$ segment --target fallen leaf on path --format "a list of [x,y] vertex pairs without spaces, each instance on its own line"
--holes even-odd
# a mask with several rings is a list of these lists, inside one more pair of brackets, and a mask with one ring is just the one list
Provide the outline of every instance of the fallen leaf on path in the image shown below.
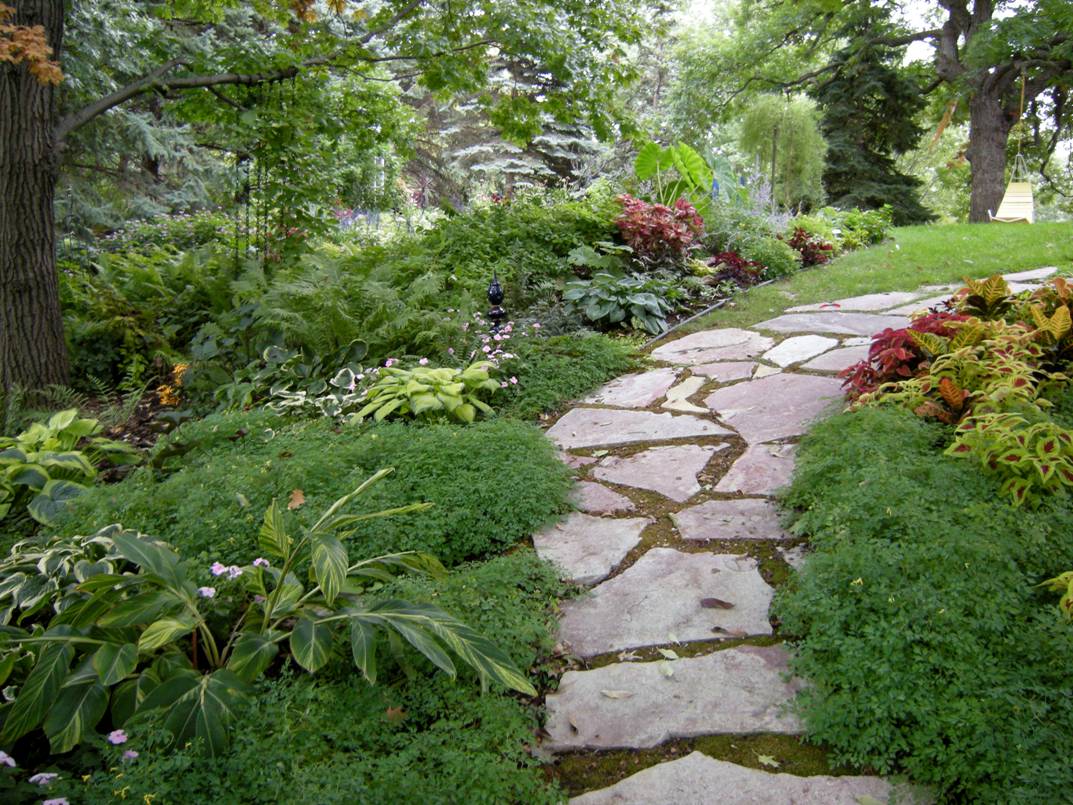
[[609,690],[605,689],[600,691],[603,696],[610,699],[625,699],[633,696],[634,695],[631,691],[617,690]]
[[757,754],[757,759],[760,764],[772,768],[780,768],[780,763],[775,758],[769,755],[763,755]]
[[660,663],[659,668],[661,674],[668,678],[672,677],[674,675],[674,671],[669,662],[664,661]]
[[702,598],[700,602],[701,607],[711,609],[730,609],[734,608],[735,604],[716,598]]
[[665,659],[670,660],[675,660],[679,659],[679,655],[673,650],[660,648],[658,651]]

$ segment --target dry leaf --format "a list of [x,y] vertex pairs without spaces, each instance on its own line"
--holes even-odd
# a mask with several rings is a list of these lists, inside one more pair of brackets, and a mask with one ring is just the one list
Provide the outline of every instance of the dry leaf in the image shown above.
[[240,507],[245,508],[250,505],[249,500],[241,493],[236,493],[236,498]]
[[385,713],[385,717],[388,722],[393,723],[397,723],[403,720],[406,715],[406,711],[400,707],[387,707]]
[[676,644],[681,644],[676,633],[670,632],[668,635],[668,642]]
[[763,755],[757,754],[757,759],[760,764],[772,768],[780,768],[780,763],[775,758],[769,755]]
[[670,660],[676,660],[680,658],[675,651],[668,649],[659,648],[658,651],[665,659]]
[[631,691],[617,690],[609,690],[605,689],[600,691],[603,696],[612,699],[625,699],[633,696],[634,695]]
[[717,598],[702,598],[700,602],[701,607],[712,609],[730,609],[734,608],[734,604]]
[[669,662],[664,661],[660,663],[659,668],[662,675],[669,678],[674,675],[674,671]]
[[618,654],[618,661],[623,662],[634,661],[640,659],[640,657],[636,652],[632,651],[623,651]]
[[288,505],[288,510],[295,510],[305,503],[304,491],[300,489],[294,489],[291,493]]

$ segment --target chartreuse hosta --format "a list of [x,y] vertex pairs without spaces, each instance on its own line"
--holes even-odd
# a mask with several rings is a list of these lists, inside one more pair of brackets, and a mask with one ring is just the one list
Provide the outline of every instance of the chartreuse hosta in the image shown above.
[[390,472],[383,469],[333,504],[313,526],[296,533],[286,523],[287,514],[274,502],[266,512],[257,543],[261,556],[248,566],[227,568],[220,589],[196,586],[191,565],[163,542],[113,525],[90,537],[21,542],[0,565],[0,685],[14,688],[14,703],[3,709],[0,745],[7,746],[36,729],[43,729],[55,754],[72,749],[107,716],[112,727],[136,727],[140,721],[156,717],[180,744],[197,737],[212,754],[224,749],[233,708],[254,681],[286,652],[306,671],[317,672],[337,653],[346,652],[370,684],[377,680],[377,648],[383,635],[392,651],[401,651],[404,640],[452,677],[457,659],[477,670],[483,688],[491,681],[532,696],[536,691],[508,657],[481,635],[433,605],[370,597],[369,590],[392,580],[400,571],[442,577],[445,568],[431,555],[411,551],[355,561],[344,541],[357,522],[422,510],[431,504],[418,504],[372,513],[345,513],[347,505]]

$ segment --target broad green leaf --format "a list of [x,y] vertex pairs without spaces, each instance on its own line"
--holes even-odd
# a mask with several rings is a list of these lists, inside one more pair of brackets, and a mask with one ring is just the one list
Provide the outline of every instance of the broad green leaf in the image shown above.
[[376,630],[371,626],[364,623],[357,619],[352,619],[349,623],[349,632],[352,654],[356,666],[370,684],[375,684],[377,676],[376,651]]
[[278,653],[279,649],[278,644],[272,640],[272,634],[267,635],[254,632],[242,633],[235,644],[226,667],[233,672],[244,681],[251,682],[260,676],[270,665]]
[[75,422],[78,416],[78,408],[73,408],[58,412],[49,419],[46,426],[48,430],[55,432],[62,431]]
[[83,453],[74,451],[62,452],[44,451],[38,454],[38,463],[47,468],[73,471],[90,479],[96,476],[96,470]]
[[712,173],[706,162],[691,146],[679,142],[671,151],[675,166],[682,178],[688,181],[693,189],[704,192],[710,191],[712,183]]
[[102,684],[109,686],[116,684],[133,672],[137,664],[138,654],[138,647],[132,643],[124,644],[107,644],[99,648],[92,657],[92,666],[97,673]]
[[284,558],[288,555],[292,542],[286,531],[282,513],[275,499],[273,499],[265,514],[259,534],[259,546],[262,552],[278,558]]
[[13,652],[4,657],[0,662],[0,688],[4,685],[9,677],[19,657],[18,652]]
[[171,583],[176,583],[181,580],[178,570],[179,557],[162,544],[156,543],[132,532],[122,532],[114,535],[113,540],[120,555],[129,561]]
[[154,669],[146,669],[135,678],[123,681],[115,688],[112,694],[111,719],[116,726],[122,726],[141,706],[148,694],[160,684],[160,678]]
[[179,616],[164,618],[149,625],[141,635],[138,642],[138,653],[150,653],[167,645],[173,641],[191,632],[195,627],[195,622],[190,615],[185,613]]
[[54,704],[49,711],[43,725],[44,731],[49,739],[52,754],[66,753],[80,743],[85,732],[94,728],[103,716],[107,708],[108,696],[106,688],[98,680],[94,679],[63,688]]
[[117,604],[108,612],[100,617],[98,624],[105,627],[125,627],[150,623],[157,619],[168,610],[181,606],[181,600],[168,590],[151,590],[130,597]]
[[66,480],[51,478],[27,506],[27,511],[33,519],[44,525],[50,525],[57,516],[63,511],[70,500],[82,494],[87,489],[83,485]]
[[208,675],[198,677],[192,686],[168,708],[163,725],[173,734],[176,745],[182,745],[194,738],[200,738],[209,755],[215,757],[226,751],[228,743],[228,727],[233,715],[234,707],[247,691],[247,686],[237,675],[226,669],[219,669]]
[[662,150],[660,146],[654,142],[647,142],[639,151],[634,164],[634,171],[637,178],[643,182],[654,177],[660,169],[660,158]]
[[[40,651],[36,664],[20,688],[14,703],[7,712],[3,727],[0,731],[0,744],[10,744],[39,725],[54,702],[67,673],[71,661],[75,653],[74,646],[66,642],[48,642]],[[63,637],[72,633],[70,627],[60,627],[45,633],[49,636]]]
[[315,578],[323,593],[326,603],[331,607],[345,580],[349,563],[347,550],[334,534],[313,532],[310,536],[311,544],[311,559]]
[[290,637],[290,648],[295,659],[302,667],[311,672],[315,672],[325,665],[330,657],[331,649],[331,632],[327,625],[318,623],[308,618],[303,617],[297,620]]

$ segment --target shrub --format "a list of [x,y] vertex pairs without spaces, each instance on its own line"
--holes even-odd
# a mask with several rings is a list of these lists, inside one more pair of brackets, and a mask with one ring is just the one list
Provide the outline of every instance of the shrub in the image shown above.
[[839,234],[844,248],[850,250],[882,242],[888,235],[893,225],[893,210],[888,204],[877,210],[862,210],[856,209],[835,213]]
[[388,367],[381,372],[379,377],[368,389],[365,396],[367,403],[355,416],[358,421],[371,415],[377,423],[390,416],[420,417],[433,421],[447,417],[466,423],[474,421],[478,412],[490,415],[494,410],[479,396],[497,392],[500,387],[499,382],[491,378],[490,373],[494,368],[489,361],[481,361],[463,369],[419,367],[408,369]]
[[808,267],[825,264],[830,260],[834,253],[834,246],[821,238],[813,236],[800,227],[796,227],[788,241],[788,245],[800,254],[803,267]]
[[706,221],[706,233],[703,239],[703,246],[712,253],[719,253],[731,251],[741,253],[746,245],[757,239],[774,238],[779,232],[768,216],[756,212],[746,207],[727,203],[713,204],[713,212]]
[[947,429],[902,411],[869,409],[836,417],[815,427],[800,445],[796,474],[784,502],[794,510],[793,533],[810,536],[815,550],[803,569],[777,598],[775,613],[794,642],[794,670],[811,682],[798,699],[810,738],[833,748],[833,761],[869,766],[880,773],[903,772],[916,782],[935,786],[940,800],[1027,803],[1065,800],[1070,780],[1067,759],[1053,749],[1073,739],[1073,700],[1068,695],[1068,658],[1073,650],[1073,630],[1033,585],[1070,567],[1073,562],[1073,509],[1062,492],[1034,511],[1013,508],[997,495],[996,482],[965,464],[939,454]]
[[660,333],[667,329],[666,316],[674,310],[674,305],[666,299],[670,286],[666,283],[655,278],[615,275],[601,272],[594,275],[591,280],[576,280],[567,284],[563,294],[564,301],[582,312],[589,321],[606,328],[618,326],[642,330],[654,334]]
[[646,267],[655,267],[678,263],[684,258],[695,241],[703,235],[704,221],[693,206],[684,198],[678,198],[671,207],[660,203],[652,204],[625,194],[618,197],[623,209],[615,223],[624,241],[633,251],[634,257]]
[[748,260],[735,252],[729,251],[714,255],[707,263],[716,270],[715,278],[717,282],[731,281],[740,287],[749,287],[757,284],[763,280],[764,267],[758,263]]
[[801,255],[784,242],[776,238],[757,238],[744,245],[740,251],[743,257],[764,267],[763,275],[765,279],[777,279],[789,275],[801,268]]
[[525,419],[533,419],[542,413],[556,410],[565,402],[576,399],[635,366],[632,343],[598,334],[560,336],[525,341],[516,346],[516,357],[503,364],[504,372],[518,377],[519,382],[505,390],[500,413]]
[[309,526],[313,515],[376,470],[394,466],[397,472],[367,494],[368,506],[385,510],[417,501],[433,502],[431,510],[359,526],[351,543],[365,556],[401,550],[428,550],[448,565],[497,552],[523,539],[564,509],[569,479],[552,446],[534,426],[503,420],[463,425],[412,426],[403,424],[339,425],[328,419],[291,423],[263,411],[250,414],[215,415],[181,427],[156,448],[154,464],[166,471],[181,466],[168,476],[148,466],[119,484],[96,488],[74,502],[58,526],[64,534],[80,533],[114,522],[160,537],[186,554],[235,563],[247,560],[246,537],[272,499],[290,500],[294,490],[301,490],[305,503],[295,511],[299,525]]

